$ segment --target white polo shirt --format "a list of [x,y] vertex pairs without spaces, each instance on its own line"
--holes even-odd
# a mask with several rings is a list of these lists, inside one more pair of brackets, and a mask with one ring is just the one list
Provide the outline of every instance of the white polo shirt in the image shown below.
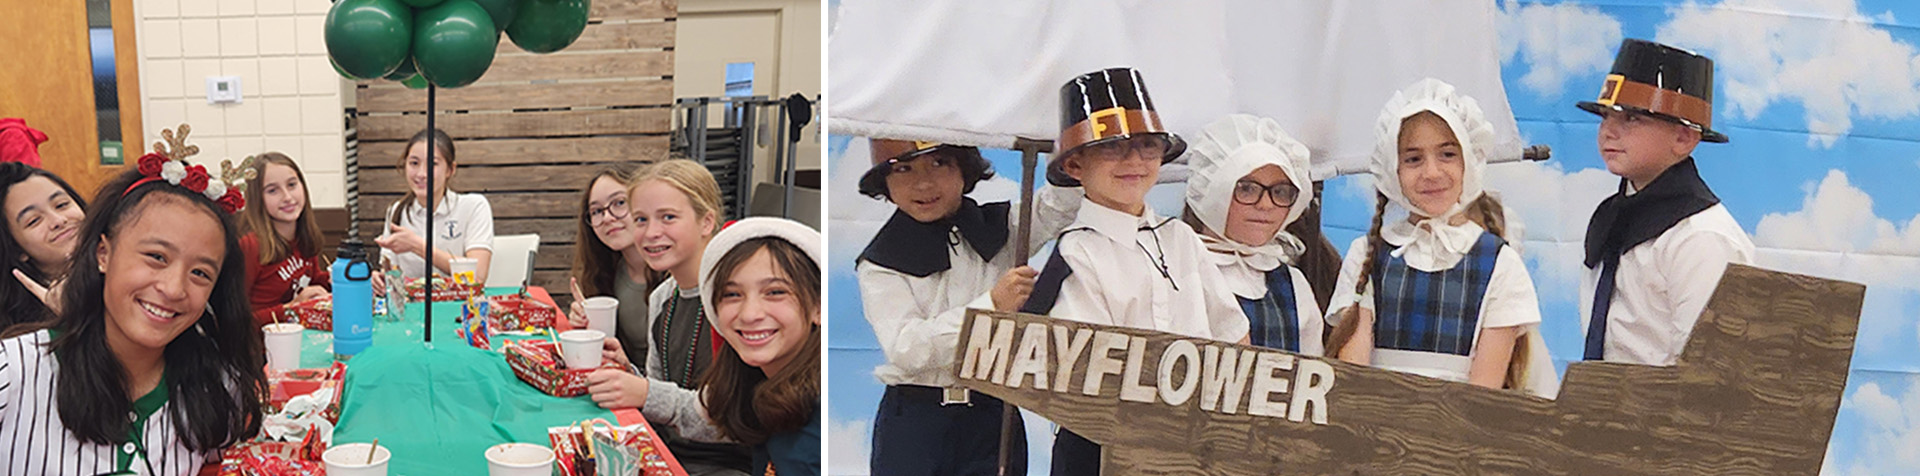
[[[478,194],[458,193],[448,190],[444,199],[435,203],[433,248],[446,251],[457,257],[465,255],[467,251],[475,249],[491,249],[494,233],[491,205],[486,198]],[[382,249],[382,257],[399,268],[405,277],[417,278],[425,275],[426,260],[416,252],[398,256],[390,250]],[[422,200],[416,199],[403,215],[399,224],[424,238],[427,220]],[[388,208],[386,216],[390,217],[397,202]],[[390,233],[383,231],[383,237]]]
[[[107,445],[82,442],[64,427],[55,400],[58,362],[43,345],[51,341],[48,331],[43,330],[0,341],[0,474],[28,476],[53,475],[96,475],[116,471],[119,457],[137,447],[130,443]],[[169,409],[172,403],[165,403],[148,416],[140,434],[145,455],[134,452],[125,469],[141,475],[173,475],[194,474],[208,459],[208,455],[194,453],[179,439]]]

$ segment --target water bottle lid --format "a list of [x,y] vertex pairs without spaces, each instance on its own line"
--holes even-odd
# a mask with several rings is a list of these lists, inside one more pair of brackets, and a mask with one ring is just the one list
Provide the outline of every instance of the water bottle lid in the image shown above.
[[367,256],[364,243],[357,238],[347,238],[340,243],[337,249],[336,259],[345,261],[358,260],[364,260]]

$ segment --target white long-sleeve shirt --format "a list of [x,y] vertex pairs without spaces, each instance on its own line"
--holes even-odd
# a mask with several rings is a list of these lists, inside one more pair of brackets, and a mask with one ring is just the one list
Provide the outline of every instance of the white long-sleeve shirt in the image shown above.
[[[1647,365],[1673,365],[1683,350],[1693,328],[1729,263],[1752,264],[1756,247],[1723,205],[1717,204],[1680,221],[1656,238],[1629,249],[1621,255],[1608,315],[1604,361]],[[1580,305],[1583,336],[1589,329],[1594,297],[1601,270],[1597,267],[1588,270],[1581,286]]]
[[[920,277],[862,259],[855,266],[864,312],[888,361],[875,369],[874,376],[887,385],[914,385],[944,387],[955,385],[952,365],[961,325],[968,307],[991,308],[990,291],[999,278],[1011,269],[1026,263],[1029,257],[1016,255],[1012,236],[992,260],[984,260],[968,241],[960,238],[958,229],[949,229],[946,247],[950,265],[948,269]],[[1029,237],[1029,249],[1036,249],[1050,239],[1071,220],[1081,201],[1082,189],[1045,186],[1035,192],[1033,229]],[[1017,226],[1019,207],[1009,206],[1008,227]]]
[[1056,305],[1049,314],[1054,317],[1105,325],[1118,325],[1230,342],[1246,339],[1251,326],[1217,266],[1209,262],[1210,254],[1191,227],[1178,220],[1160,217],[1148,209],[1139,217],[1087,201],[1080,208],[1076,219],[1056,246],[1072,272],[1063,281]]

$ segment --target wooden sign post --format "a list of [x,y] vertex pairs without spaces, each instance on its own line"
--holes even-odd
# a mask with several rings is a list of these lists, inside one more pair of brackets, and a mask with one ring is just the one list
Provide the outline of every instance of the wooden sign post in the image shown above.
[[1819,470],[1843,391],[1865,289],[1862,285],[1731,265],[1701,317],[1676,367],[1593,362],[1572,363],[1555,400],[1253,347],[1137,329],[1096,325],[1032,315],[972,310],[961,330],[955,371],[962,385],[1035,412],[1103,446],[1103,475],[1213,474],[1471,475],[1480,474],[1615,475],[1815,475]]

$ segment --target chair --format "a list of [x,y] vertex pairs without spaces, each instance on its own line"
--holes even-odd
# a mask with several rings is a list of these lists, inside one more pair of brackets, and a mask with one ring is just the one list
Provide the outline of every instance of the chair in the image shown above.
[[493,252],[485,287],[518,287],[526,285],[531,276],[540,240],[539,234],[523,234],[519,235],[506,235],[494,237],[492,245]]

